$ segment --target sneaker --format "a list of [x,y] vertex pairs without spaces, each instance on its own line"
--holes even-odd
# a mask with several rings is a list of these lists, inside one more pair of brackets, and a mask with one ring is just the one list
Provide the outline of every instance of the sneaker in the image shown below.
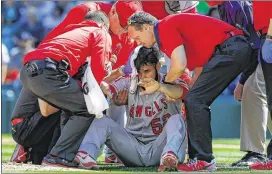
[[164,154],[161,158],[160,165],[158,169],[158,172],[163,172],[167,170],[176,170],[177,168],[178,163],[178,159],[174,153],[172,152],[168,152]]
[[184,164],[180,164],[178,165],[177,170],[181,172],[182,171],[193,171],[206,170],[211,171],[216,170],[216,164],[215,160],[213,160],[210,162],[203,161],[201,160],[197,160],[197,158],[195,158],[190,160],[189,161],[189,162]]
[[118,159],[116,155],[112,155],[108,157],[104,157],[106,158],[104,160],[106,164],[111,164],[115,163],[118,164],[122,164],[122,163],[119,158]]
[[30,156],[30,154],[27,148],[26,148],[21,145],[17,144],[11,157],[10,162],[23,163],[27,162]]
[[257,162],[251,165],[250,164],[250,169],[259,170],[272,170],[272,159],[267,158],[264,162]]
[[76,156],[74,160],[75,163],[79,165],[77,166],[80,168],[91,170],[98,170],[99,168],[96,162],[88,153],[83,151],[79,151],[76,155]]
[[253,152],[248,152],[248,153],[243,156],[245,157],[240,158],[242,159],[232,164],[231,166],[240,167],[244,167],[249,166],[255,163],[261,162],[261,163],[265,161],[265,156],[262,154],[257,153]]
[[49,155],[45,156],[42,162],[42,165],[44,165],[58,167],[73,168],[77,168],[77,165],[76,164],[65,159],[60,158],[52,155],[51,154],[47,154]]

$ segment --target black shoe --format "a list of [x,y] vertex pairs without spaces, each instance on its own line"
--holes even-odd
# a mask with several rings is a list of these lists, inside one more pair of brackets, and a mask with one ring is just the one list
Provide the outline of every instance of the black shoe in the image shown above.
[[78,167],[75,163],[68,161],[68,160],[57,157],[51,156],[53,155],[47,154],[49,155],[45,156],[42,162],[42,165],[45,165],[57,167],[73,168],[77,168]]
[[266,158],[265,155],[254,152],[249,152],[243,157],[242,158],[242,159],[232,164],[231,166],[236,167],[246,167],[251,165],[257,162],[261,162],[265,161]]

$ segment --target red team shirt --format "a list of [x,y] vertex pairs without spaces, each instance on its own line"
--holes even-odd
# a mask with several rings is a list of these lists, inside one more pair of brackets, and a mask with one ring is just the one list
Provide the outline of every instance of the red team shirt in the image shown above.
[[[113,5],[104,3],[96,2],[87,2],[82,4],[81,4],[71,9],[64,20],[54,29],[48,34],[44,40],[46,40],[54,37],[62,33],[63,29],[67,26],[71,24],[75,24],[79,23],[83,21],[85,16],[89,11],[93,11],[100,10],[106,13],[107,14],[109,13]],[[119,67],[120,66],[125,64],[130,54],[134,49],[137,45],[135,42],[131,42],[128,38],[127,34],[122,34],[120,38],[116,35],[111,32],[110,33],[112,40],[112,51],[118,50],[117,51],[117,62],[114,64],[113,69],[115,69]],[[119,48],[121,44],[121,49],[119,49]]]
[[163,1],[141,1],[143,8],[144,11],[151,14],[158,19],[162,19],[167,16],[170,15],[166,12],[165,7],[165,2]]
[[230,37],[229,31],[236,35],[237,34],[243,34],[241,31],[230,25],[217,19],[200,15],[192,14],[180,14],[178,15],[171,15],[165,18],[157,24],[158,30],[158,36],[156,36],[156,39],[161,51],[163,51],[167,56],[171,58],[171,55],[174,49],[181,45],[184,45],[186,53],[187,61],[187,66],[189,70],[193,70],[197,67],[201,67],[208,62],[212,55],[216,46],[223,43],[227,39]]
[[[112,6],[111,4],[102,3],[96,2],[88,2],[79,5],[71,9],[64,20],[55,28],[49,33],[38,47],[40,49],[44,46],[39,46],[42,45],[46,45],[43,43],[65,32],[66,27],[71,25],[74,24],[78,24],[85,20],[84,19],[85,15],[90,11],[94,11],[99,10],[103,11],[107,14],[109,13]],[[119,49],[118,53],[117,55],[118,59],[116,63],[114,64],[113,68],[117,68],[122,65],[125,64],[130,54],[137,45],[129,40],[127,34],[123,34],[120,38],[116,35],[111,32],[110,32],[112,43],[112,49],[113,51]],[[101,78],[102,79],[104,75],[102,72],[104,68],[101,70],[101,73],[99,73],[101,66],[95,66],[91,68],[97,80],[99,83]],[[31,59],[39,59],[36,57],[42,58],[42,56],[45,56],[44,53],[40,54],[30,53],[32,54],[27,55],[25,59],[25,62]],[[65,55],[60,53],[55,55],[50,54],[50,56],[48,55],[49,53],[48,52],[47,57],[53,56],[58,57],[58,60],[59,60],[63,59]],[[73,72],[71,72],[71,75],[74,75],[76,70],[73,70]],[[100,52],[102,51],[96,50],[94,50],[94,54],[96,52]],[[105,58],[100,58],[100,60],[105,60],[103,59]],[[92,60],[92,64],[95,65],[96,63],[95,64]],[[104,46],[105,48],[106,46],[106,42]],[[119,48],[121,44],[121,48],[120,50]],[[101,62],[97,62],[98,65]],[[108,57],[107,57],[104,59],[108,59]]]
[[[116,55],[118,59],[116,63],[114,64],[113,69],[115,69],[125,64],[126,64],[127,60],[128,60],[129,56],[133,50],[137,47],[137,44],[129,39],[129,38],[127,34],[128,33],[122,34],[120,38],[116,35],[110,32],[110,33],[112,40],[112,50],[114,55],[114,51],[117,50],[117,51]],[[121,45],[121,49],[119,49],[119,45]],[[119,50],[121,51],[118,51]]]
[[272,17],[272,2],[266,1],[253,1],[253,13],[254,27],[256,31],[260,31],[262,34],[266,34],[268,31],[269,24],[270,20]]
[[79,67],[85,63],[87,57],[92,56],[92,61],[91,68],[96,79],[98,83],[103,79],[106,73],[105,65],[108,63],[111,56],[111,38],[107,31],[98,26],[96,23],[90,20],[87,20],[81,23],[69,25],[63,30],[63,34],[58,35],[52,39],[45,40],[33,51],[27,54],[24,59],[24,64],[30,60],[34,60],[43,59],[47,57],[51,58],[57,61],[61,61],[63,59],[67,59],[69,62],[70,68],[67,72],[72,76],[78,72]]

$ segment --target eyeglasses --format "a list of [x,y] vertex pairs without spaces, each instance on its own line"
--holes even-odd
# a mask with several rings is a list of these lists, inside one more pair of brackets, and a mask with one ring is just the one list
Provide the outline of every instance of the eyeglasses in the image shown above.
[[138,23],[138,22],[132,19],[129,19],[127,23],[129,25],[133,24],[134,23]]
[[142,24],[140,25],[147,24],[153,24],[153,22],[137,21],[133,19],[129,19],[127,23],[128,25],[135,24]]

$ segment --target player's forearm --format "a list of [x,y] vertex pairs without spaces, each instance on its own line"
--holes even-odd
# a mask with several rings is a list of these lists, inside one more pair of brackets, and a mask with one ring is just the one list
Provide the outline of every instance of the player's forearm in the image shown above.
[[168,82],[172,82],[179,78],[181,76],[185,69],[187,65],[187,60],[185,50],[183,45],[181,45],[174,49],[171,55],[171,65],[170,69],[165,78],[165,81]]
[[170,69],[165,78],[165,81],[168,82],[172,82],[179,78],[183,73],[185,69],[171,68]]
[[181,96],[183,95],[183,88],[181,86],[173,84],[174,85],[168,84],[160,84],[160,87],[158,91],[165,94],[166,95],[174,99],[178,99],[182,97]]
[[112,71],[110,75],[104,78],[103,81],[109,84],[110,83],[122,76],[122,75],[119,70],[120,69],[116,69]]
[[267,34],[271,36],[272,36],[272,19],[271,17],[270,22],[268,30],[268,33]]

